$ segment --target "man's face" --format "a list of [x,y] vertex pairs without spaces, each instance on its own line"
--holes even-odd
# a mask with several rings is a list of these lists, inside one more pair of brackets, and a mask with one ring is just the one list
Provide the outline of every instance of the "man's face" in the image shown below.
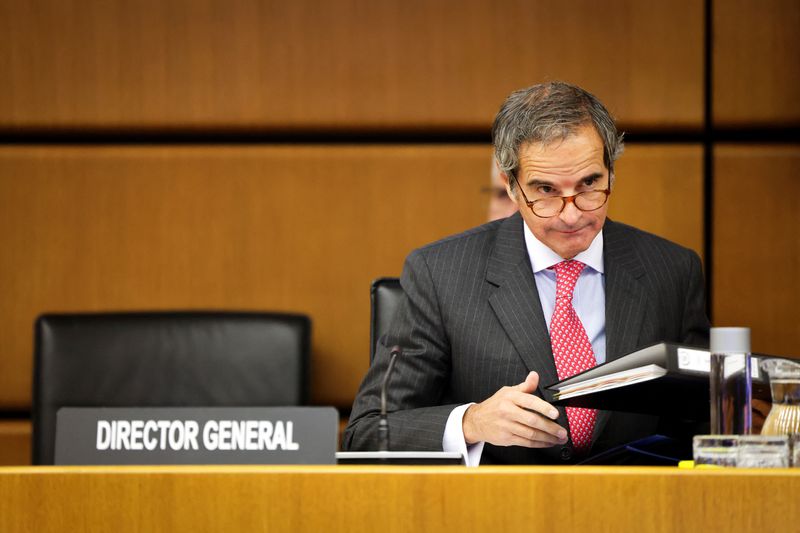
[[[553,196],[569,196],[588,190],[608,189],[610,176],[604,164],[602,140],[592,126],[584,126],[562,141],[556,141],[546,145],[542,143],[532,143],[521,145],[519,153],[518,181],[530,201]],[[565,259],[570,259],[588,248],[595,237],[602,228],[607,215],[608,203],[595,211],[585,212],[578,210],[572,202],[567,203],[560,214],[550,218],[541,218],[533,214],[526,204],[522,195],[516,189],[513,194],[509,188],[509,195],[517,204],[526,223],[536,238]]]

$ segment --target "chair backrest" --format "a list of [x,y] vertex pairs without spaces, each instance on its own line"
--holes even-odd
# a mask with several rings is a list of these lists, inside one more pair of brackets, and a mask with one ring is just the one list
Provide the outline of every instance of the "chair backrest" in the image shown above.
[[117,313],[44,315],[36,321],[33,396],[33,464],[52,464],[54,460],[56,414],[60,407],[251,406],[303,405],[307,402],[311,322],[307,316],[270,313],[208,312],[150,312],[144,313]]
[[398,278],[393,278],[386,277],[376,279],[371,285],[371,313],[370,336],[370,365],[375,355],[376,344],[382,335],[386,333],[399,304],[403,292]]

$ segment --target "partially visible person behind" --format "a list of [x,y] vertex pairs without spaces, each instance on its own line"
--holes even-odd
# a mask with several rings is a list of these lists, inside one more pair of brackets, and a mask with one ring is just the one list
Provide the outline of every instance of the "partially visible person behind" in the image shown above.
[[490,175],[490,185],[484,189],[490,196],[488,207],[488,221],[492,221],[511,216],[518,210],[518,206],[509,196],[507,192],[502,173],[499,168],[496,157],[492,156],[491,170]]

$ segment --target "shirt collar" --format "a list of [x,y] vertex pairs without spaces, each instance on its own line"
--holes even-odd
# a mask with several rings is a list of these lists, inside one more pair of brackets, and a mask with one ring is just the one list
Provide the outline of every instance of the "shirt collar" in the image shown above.
[[[563,258],[536,238],[523,219],[522,221],[526,246],[534,274],[551,267],[563,261]],[[573,259],[579,261],[600,273],[604,273],[603,252],[603,231],[600,231],[593,240],[589,247],[585,250],[576,255]]]

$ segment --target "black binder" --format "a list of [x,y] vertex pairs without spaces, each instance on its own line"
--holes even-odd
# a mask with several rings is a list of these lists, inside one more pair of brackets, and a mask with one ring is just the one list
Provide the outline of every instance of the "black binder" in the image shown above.
[[[544,388],[554,394],[553,405],[591,408],[666,416],[687,420],[708,421],[710,414],[709,404],[708,349],[671,343],[658,343],[608,362]],[[650,364],[664,371],[652,372],[653,376],[647,380],[610,389],[582,394],[566,399],[558,399],[557,388],[582,383],[590,379],[604,377],[617,373],[635,369],[651,368]],[[753,398],[769,400],[770,396],[767,380],[763,372],[753,373]],[[751,364],[756,368],[759,359],[766,356],[755,355]]]

